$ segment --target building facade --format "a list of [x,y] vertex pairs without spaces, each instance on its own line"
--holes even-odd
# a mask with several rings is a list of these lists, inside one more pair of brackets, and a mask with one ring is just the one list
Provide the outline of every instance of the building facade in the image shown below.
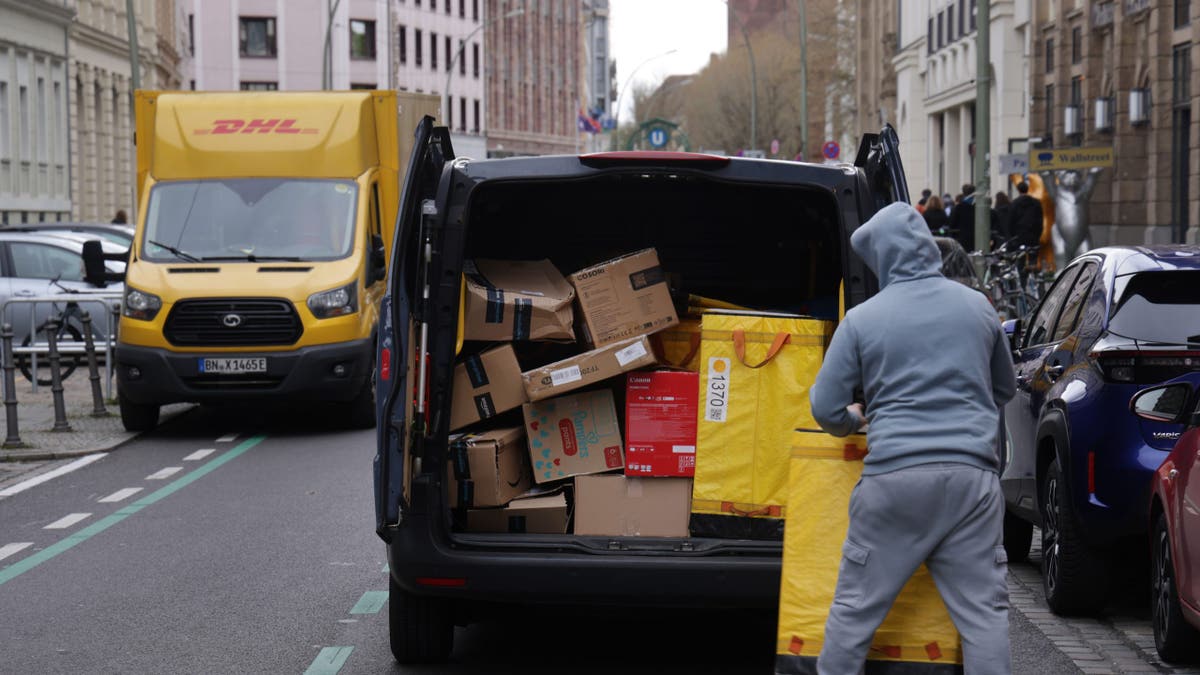
[[[959,194],[965,184],[980,185],[974,164],[976,100],[976,26],[975,3],[968,0],[922,0],[904,3],[904,8],[920,10],[899,13],[899,50],[893,61],[896,74],[896,124],[910,190],[915,193],[927,188],[938,194]],[[1030,128],[1029,52],[1031,44],[1030,0],[990,0],[990,40],[991,57],[989,193],[1006,190],[1006,177],[1000,174],[1000,154],[1025,150]]]
[[1034,18],[1033,100],[1031,130],[1044,147],[1112,147],[1115,165],[1101,173],[1090,200],[1091,245],[1197,242],[1200,223],[1198,205],[1200,165],[1195,111],[1200,90],[1195,43],[1200,40],[1200,5],[1184,0],[1058,0],[1039,3]]
[[900,0],[856,0],[855,14],[858,18],[855,45],[855,60],[856,64],[855,93],[858,128],[864,132],[878,131],[885,124],[897,125],[896,114],[897,78],[894,60],[899,48],[900,38]]
[[489,156],[573,153],[584,148],[586,135],[578,130],[579,112],[586,102],[585,19],[582,0],[492,0],[487,6],[485,34],[488,47],[485,60],[487,150]]
[[486,157],[487,147],[484,133],[487,114],[484,80],[484,31],[487,8],[485,0],[392,0],[395,21],[392,34],[394,87],[402,91],[435,94],[442,97],[442,120],[450,130],[456,155],[479,158]]
[[68,145],[68,36],[74,13],[74,0],[0,0],[0,224],[53,221],[69,218],[71,210],[70,182],[70,149]]
[[[69,120],[71,156],[70,176],[73,219],[88,221],[110,221],[118,211],[124,211],[131,221],[136,210],[135,197],[136,164],[133,134],[132,81],[125,0],[75,0],[76,16],[70,30],[71,83]],[[163,51],[161,42],[171,45],[182,39],[183,33],[178,27],[178,6],[174,0],[135,0],[134,5],[139,51],[140,86],[147,89],[179,87],[183,82],[182,43]],[[166,34],[159,34],[160,25],[165,26]]]
[[[613,107],[617,96],[615,77],[615,61],[610,52],[610,13],[609,0],[583,0],[583,8],[585,29],[584,50],[584,62],[586,70],[584,101],[584,112],[604,130],[615,124]],[[599,151],[608,147],[608,134],[598,132],[589,134],[586,144],[589,151]]]

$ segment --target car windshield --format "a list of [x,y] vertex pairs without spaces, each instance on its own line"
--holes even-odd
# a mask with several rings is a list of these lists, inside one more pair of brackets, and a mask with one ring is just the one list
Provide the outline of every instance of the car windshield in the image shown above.
[[1120,299],[1114,305],[1109,321],[1109,331],[1120,336],[1151,342],[1175,344],[1200,343],[1200,270],[1144,272],[1117,279],[1116,296]]
[[275,259],[296,260],[330,260],[348,256],[353,242],[357,189],[352,181],[253,178],[198,181],[163,182],[155,186],[151,193],[142,248],[142,257],[152,261],[243,260],[250,262]]

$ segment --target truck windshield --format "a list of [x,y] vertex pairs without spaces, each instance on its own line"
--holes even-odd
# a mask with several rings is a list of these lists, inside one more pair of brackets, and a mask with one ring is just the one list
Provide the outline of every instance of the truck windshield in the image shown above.
[[354,239],[357,187],[353,181],[262,178],[162,182],[151,191],[141,257],[153,261],[205,260],[254,261],[271,260],[332,260],[348,256]]

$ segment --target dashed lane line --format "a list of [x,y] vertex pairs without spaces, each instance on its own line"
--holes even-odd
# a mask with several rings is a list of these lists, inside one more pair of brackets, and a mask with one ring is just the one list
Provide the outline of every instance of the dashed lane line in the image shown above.
[[73,513],[45,526],[43,529],[66,529],[90,517],[92,513]]
[[120,502],[141,491],[144,488],[138,487],[134,487],[132,488],[124,488],[98,500],[101,503],[109,503]]
[[183,467],[176,466],[174,467],[166,467],[146,477],[146,480],[162,480],[168,478],[182,470]]
[[0,560],[15,554],[32,545],[32,542],[19,542],[17,543],[10,543],[0,547]]
[[237,439],[240,434],[236,432],[228,434],[216,439],[216,443],[230,443]]
[[201,449],[194,452],[183,458],[183,461],[198,461],[203,459],[215,452],[216,449],[210,448],[208,449]]
[[350,611],[350,614],[375,614],[379,612],[388,599],[389,592],[385,591],[366,591]]
[[39,475],[11,486],[0,491],[0,498],[8,497],[83,467],[104,457],[108,453],[98,453],[85,456],[51,471]]
[[101,519],[42,550],[0,570],[0,586],[113,526],[146,507],[165,498],[246,452],[263,441],[267,436],[259,435],[249,438],[233,448],[165,486],[108,516]]
[[354,648],[350,646],[337,646],[322,648],[304,675],[336,675],[345,663]]

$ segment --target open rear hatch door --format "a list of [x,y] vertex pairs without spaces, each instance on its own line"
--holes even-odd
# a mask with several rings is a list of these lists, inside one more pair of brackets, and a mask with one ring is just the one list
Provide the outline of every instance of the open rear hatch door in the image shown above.
[[863,170],[875,202],[875,211],[893,202],[910,202],[909,192],[899,152],[899,140],[895,130],[890,124],[886,124],[878,134],[863,134],[854,165]]

